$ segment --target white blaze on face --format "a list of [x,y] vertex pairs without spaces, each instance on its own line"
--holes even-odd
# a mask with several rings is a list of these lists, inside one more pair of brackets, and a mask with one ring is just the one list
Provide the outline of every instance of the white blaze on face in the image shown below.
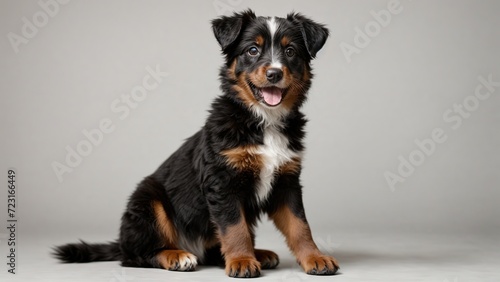
[[272,60],[271,67],[276,68],[280,68],[281,70],[282,65],[279,61],[277,55],[275,55],[274,50],[274,37],[278,28],[279,25],[278,24],[276,21],[275,17],[271,17],[271,18],[267,20],[267,22],[271,36],[271,50]]
[[268,24],[272,38],[273,38],[274,34],[275,34],[277,29],[277,25],[275,17],[273,17],[267,20]]

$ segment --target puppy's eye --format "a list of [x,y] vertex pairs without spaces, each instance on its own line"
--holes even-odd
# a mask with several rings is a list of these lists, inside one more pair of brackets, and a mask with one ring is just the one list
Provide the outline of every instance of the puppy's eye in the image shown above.
[[260,53],[257,47],[253,47],[249,48],[247,52],[248,54],[249,55],[253,57],[254,57],[260,54]]
[[287,49],[286,47],[285,54],[289,57],[293,57],[295,55],[295,51],[294,48],[290,47],[288,47]]

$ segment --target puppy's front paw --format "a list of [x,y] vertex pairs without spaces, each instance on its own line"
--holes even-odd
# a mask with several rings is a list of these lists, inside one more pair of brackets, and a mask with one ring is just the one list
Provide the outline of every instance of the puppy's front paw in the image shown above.
[[316,275],[331,275],[335,274],[338,270],[339,266],[335,258],[321,254],[313,254],[315,255],[310,255],[303,259],[299,263],[307,274]]
[[231,277],[244,278],[249,278],[256,277],[260,276],[261,265],[256,259],[252,258],[235,258],[226,260],[226,274]]

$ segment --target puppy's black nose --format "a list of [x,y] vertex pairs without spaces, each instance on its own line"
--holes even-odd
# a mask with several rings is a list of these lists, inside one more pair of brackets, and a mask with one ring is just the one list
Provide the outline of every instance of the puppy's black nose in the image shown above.
[[268,81],[272,83],[276,83],[280,81],[282,79],[283,75],[283,73],[281,69],[277,68],[269,68],[266,72],[266,77]]

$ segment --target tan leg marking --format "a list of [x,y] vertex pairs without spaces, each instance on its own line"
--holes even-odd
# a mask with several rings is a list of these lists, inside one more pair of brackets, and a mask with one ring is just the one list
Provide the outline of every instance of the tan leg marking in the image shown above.
[[243,212],[241,212],[241,217],[240,222],[232,226],[227,227],[224,234],[219,234],[221,243],[221,251],[224,256],[226,265],[225,269],[228,276],[235,277],[255,277],[259,276],[261,267],[259,261],[256,260],[250,230],[245,220]]
[[173,249],[177,248],[177,233],[176,229],[174,225],[167,215],[165,209],[160,201],[153,201],[153,208],[156,220],[157,227],[161,238],[162,238],[166,248],[167,247]]
[[339,267],[337,261],[333,257],[324,255],[320,252],[313,240],[309,226],[306,222],[294,215],[288,207],[285,207],[280,209],[273,214],[271,216],[276,226],[284,235],[288,245],[293,254],[296,256],[298,262],[302,267],[306,273],[310,274],[325,275],[335,274]]

